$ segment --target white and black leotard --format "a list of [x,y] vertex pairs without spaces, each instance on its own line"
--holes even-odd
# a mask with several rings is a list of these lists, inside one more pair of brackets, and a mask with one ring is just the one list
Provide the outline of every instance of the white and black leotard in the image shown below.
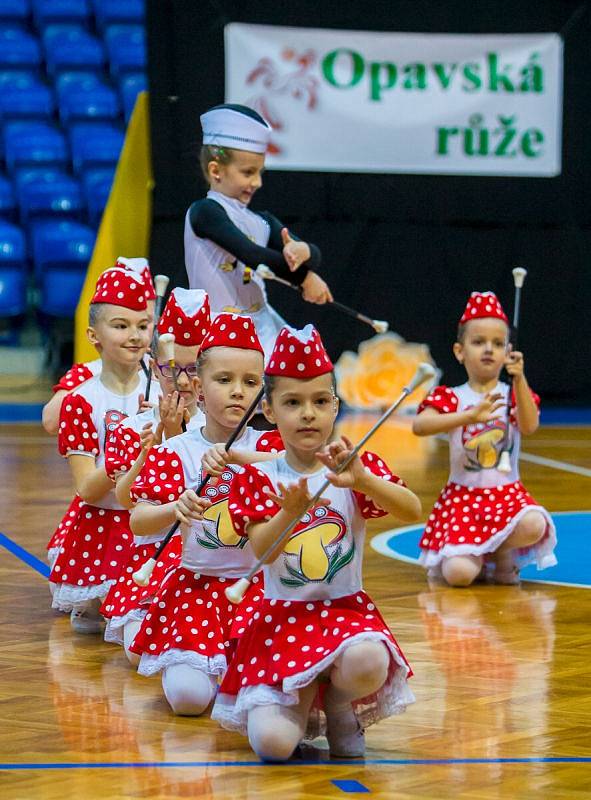
[[295,272],[291,272],[283,256],[282,223],[268,212],[253,212],[240,202],[214,191],[209,191],[207,197],[194,203],[187,211],[185,222],[185,260],[190,288],[201,288],[208,293],[213,317],[222,312],[247,314],[252,317],[267,358],[272,350],[277,333],[285,323],[268,303],[263,279],[254,272],[258,264],[265,264],[278,275],[297,285],[302,283],[310,269],[317,270],[321,260],[320,250],[310,243],[311,258]]

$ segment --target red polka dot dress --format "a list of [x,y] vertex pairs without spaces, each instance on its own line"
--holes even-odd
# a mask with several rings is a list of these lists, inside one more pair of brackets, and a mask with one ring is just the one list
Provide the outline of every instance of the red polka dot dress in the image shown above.
[[[147,610],[167,572],[180,562],[182,540],[180,535],[174,537],[154,567],[149,584],[145,586],[137,586],[132,576],[145,562],[152,558],[161,541],[164,531],[150,536],[134,536],[134,545],[117,581],[111,588],[99,612],[108,620],[104,635],[106,641],[123,645],[123,632],[125,624],[132,620],[141,620],[146,616]],[[105,454],[105,468],[108,475],[115,481],[117,474],[128,471],[141,452],[140,433],[146,424],[151,423],[154,431],[159,423],[159,415],[158,408],[153,408],[124,420],[115,430],[107,442]],[[204,415],[199,410],[188,423],[189,429],[204,424]]]
[[[132,536],[129,529],[129,513],[120,507],[112,490],[93,505],[80,501],[50,575],[50,581],[54,584],[53,607],[65,611],[84,608],[88,602],[97,598],[104,599],[110,587],[118,577],[132,546]],[[60,453],[66,457],[79,454],[93,459],[97,467],[103,465],[106,439],[123,419],[137,412],[140,394],[145,393],[145,379],[140,375],[137,388],[126,396],[116,395],[103,385],[98,375],[83,384],[62,402],[58,442]]]
[[[145,675],[152,675],[173,664],[183,663],[215,676],[223,674],[233,651],[233,638],[248,626],[262,599],[261,581],[254,582],[240,615],[241,619],[233,619],[236,609],[225,597],[224,590],[230,583],[247,574],[255,560],[250,544],[234,530],[228,509],[230,489],[238,468],[230,465],[219,479],[210,481],[204,491],[212,504],[206,513],[204,521],[181,527],[183,542],[181,563],[167,574],[131,646],[131,651],[142,655],[138,671]],[[132,493],[136,502],[166,503],[178,499],[186,488],[196,489],[202,477],[201,456],[212,446],[197,428],[171,439],[150,452],[144,468],[134,485]],[[263,434],[248,428],[234,446],[246,450],[272,450],[282,448],[278,435],[272,431]]]
[[[60,390],[70,392],[94,376],[100,374],[102,367],[102,362],[100,358],[90,362],[75,364],[64,375],[53,388],[54,393]],[[77,513],[80,502],[80,498],[76,495],[46,546],[48,563],[53,567],[61,546]]]
[[[221,686],[212,715],[226,728],[246,733],[248,712],[256,706],[269,704],[292,705],[298,702],[298,691],[325,673],[346,648],[363,641],[382,641],[390,656],[390,666],[386,681],[379,691],[351,704],[362,729],[390,715],[402,712],[415,699],[407,683],[411,670],[391,631],[373,602],[363,589],[361,572],[366,519],[386,515],[367,495],[331,486],[324,494],[330,501],[330,507],[314,507],[303,516],[277,559],[264,567],[264,600],[253,621],[238,640],[234,656]],[[279,508],[266,496],[265,487],[275,492],[279,482],[289,486],[302,476],[291,469],[283,456],[275,461],[246,466],[233,482],[230,497],[230,512],[237,532],[246,537],[245,526],[272,518]],[[402,483],[376,454],[367,452],[361,457],[366,469],[388,481]],[[324,732],[326,721],[320,692],[309,716],[307,736],[311,738]],[[323,470],[306,476],[311,495],[321,487],[325,474]]]
[[[500,455],[505,446],[506,406],[500,409],[492,422],[474,424],[452,430],[449,435],[450,461],[450,476],[429,517],[420,542],[421,552],[420,561],[432,575],[440,575],[442,559],[459,555],[485,556],[496,551],[528,511],[535,510],[543,514],[546,520],[546,533],[536,545],[516,551],[516,564],[520,568],[534,562],[540,570],[555,564],[556,533],[554,524],[548,512],[534,500],[520,481],[518,467],[520,437],[515,414],[515,400],[513,396],[508,446],[511,462],[511,472],[507,474],[498,470]],[[439,386],[432,390],[419,408],[419,413],[426,408],[434,408],[441,414],[463,411],[482,402],[482,396],[466,383],[458,387]],[[509,386],[501,381],[492,391],[508,398]],[[539,407],[539,396],[532,394]]]

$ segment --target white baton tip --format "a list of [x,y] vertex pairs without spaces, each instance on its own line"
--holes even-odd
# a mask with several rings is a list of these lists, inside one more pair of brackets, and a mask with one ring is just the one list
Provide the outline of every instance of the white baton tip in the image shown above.
[[525,278],[527,274],[527,270],[523,268],[516,268],[512,270],[515,288],[522,288]]
[[133,573],[132,577],[137,586],[147,586],[149,582],[156,563],[154,559],[150,557],[140,569]]
[[225,590],[225,595],[228,600],[234,604],[240,603],[250,584],[249,580],[245,578],[242,578]]
[[389,323],[386,321],[377,320],[373,320],[373,324],[374,330],[378,333],[384,333],[388,331],[389,327]]
[[155,276],[154,281],[155,292],[157,296],[162,297],[165,295],[167,287],[169,283],[169,277],[165,275],[160,274]]
[[502,451],[498,466],[497,467],[498,471],[507,474],[511,472],[511,466],[510,455],[508,450]]

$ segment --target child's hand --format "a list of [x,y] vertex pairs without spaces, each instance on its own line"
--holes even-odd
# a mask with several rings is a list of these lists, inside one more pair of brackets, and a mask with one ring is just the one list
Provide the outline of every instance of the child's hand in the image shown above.
[[466,411],[469,417],[470,423],[484,423],[492,420],[496,418],[496,412],[506,404],[502,394],[489,392],[485,396],[481,402],[475,406]]
[[353,458],[348,466],[341,472],[337,473],[338,468],[351,454],[353,450],[353,444],[347,437],[343,436],[338,440],[330,443],[320,452],[316,454],[319,461],[331,470],[326,473],[326,478],[335,486],[341,488],[356,488],[362,482],[365,475],[365,469],[358,454]]
[[222,473],[228,463],[236,463],[235,460],[231,459],[232,451],[226,451],[224,444],[219,443],[214,445],[207,451],[203,454],[201,464],[204,472],[214,477],[219,477]]
[[304,242],[293,240],[290,236],[287,228],[283,228],[281,232],[283,243],[283,255],[291,271],[296,271],[302,263],[306,262],[310,258],[311,254],[309,246]]
[[510,350],[506,358],[504,364],[508,374],[514,379],[520,380],[524,375],[524,360],[522,352]]
[[[142,452],[145,454],[154,446],[161,443],[161,439],[162,427],[161,422],[157,429],[156,434],[152,429],[152,423],[148,423],[142,427],[140,434],[140,440]],[[160,441],[157,440],[158,431],[160,434]]]
[[332,294],[327,284],[319,275],[312,271],[309,271],[301,285],[304,299],[309,302],[317,304],[324,304],[333,300]]
[[[312,497],[309,492],[306,478],[302,477],[297,482],[286,487],[282,482],[277,483],[279,494],[275,494],[267,487],[263,487],[263,491],[267,497],[279,506],[291,516],[298,519],[302,516],[310,505]],[[328,506],[330,502],[327,498],[321,498],[317,501],[317,505],[321,505]]]
[[177,501],[175,507],[175,515],[178,520],[185,524],[190,525],[192,520],[196,520],[201,521],[206,510],[211,505],[211,501],[206,497],[200,497],[191,489],[186,489]]
[[138,398],[138,414],[148,410],[154,407],[154,404],[150,402],[145,400],[145,396],[141,393]]
[[182,429],[181,425],[183,420],[188,421],[189,417],[188,412],[186,412],[184,398],[179,397],[179,393],[175,391],[170,394],[159,398],[160,417],[164,432],[167,439],[182,433]]

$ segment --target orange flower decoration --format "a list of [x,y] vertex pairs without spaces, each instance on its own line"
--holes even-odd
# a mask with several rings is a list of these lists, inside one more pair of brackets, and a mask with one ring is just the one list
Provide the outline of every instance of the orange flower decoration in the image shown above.
[[[361,343],[357,354],[347,351],[342,354],[335,366],[340,396],[349,407],[357,409],[380,409],[388,407],[399,395],[403,388],[412,378],[420,362],[434,363],[427,345],[407,342],[395,333],[386,332]],[[425,395],[425,386],[418,388],[405,403],[405,408],[416,406]]]

